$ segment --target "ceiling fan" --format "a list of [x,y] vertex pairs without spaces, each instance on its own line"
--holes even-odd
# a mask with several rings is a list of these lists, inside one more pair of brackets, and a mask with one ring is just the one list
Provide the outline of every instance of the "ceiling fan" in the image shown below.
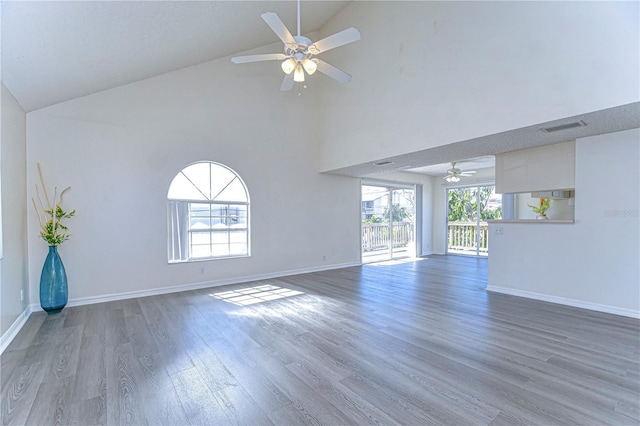
[[451,162],[451,169],[447,170],[447,175],[443,179],[450,183],[456,183],[460,181],[462,177],[469,177],[476,173],[476,171],[462,171],[458,168],[455,168],[456,162]]
[[285,74],[280,91],[288,91],[292,89],[295,82],[305,82],[305,70],[308,75],[314,74],[316,70],[342,83],[348,83],[351,79],[351,75],[313,56],[356,41],[360,39],[360,34],[357,29],[352,27],[327,37],[314,43],[306,37],[300,35],[300,0],[297,1],[297,35],[293,36],[286,27],[276,13],[268,12],[261,14],[262,18],[284,43],[284,53],[263,54],[231,57],[231,61],[236,64],[275,60],[283,61],[281,67]]

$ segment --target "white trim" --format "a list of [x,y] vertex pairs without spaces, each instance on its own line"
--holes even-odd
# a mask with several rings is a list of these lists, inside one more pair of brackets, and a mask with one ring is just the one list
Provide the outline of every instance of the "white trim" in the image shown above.
[[[360,263],[365,265],[362,247],[363,224],[362,217],[362,201],[363,203],[362,190],[362,186],[373,186],[387,189],[387,195],[389,206],[393,205],[392,194],[394,190],[410,190],[414,192],[415,203],[414,210],[414,227],[413,256],[418,256],[419,248],[422,249],[422,184],[416,183],[411,183],[365,178],[360,178],[360,185],[359,210],[359,222],[360,232],[359,236],[360,256]],[[393,255],[393,247],[388,247],[387,252],[390,258],[383,260],[376,260],[367,263],[374,263],[380,261],[389,261],[397,259]],[[393,222],[389,221],[388,223],[390,235],[392,230]]]
[[488,285],[486,288],[487,291],[521,297],[543,301],[558,304],[585,309],[612,314],[639,319],[640,319],[640,311],[589,302],[561,297],[514,289]]
[[1,355],[13,340],[24,325],[30,316],[33,311],[29,305],[27,305],[22,313],[18,317],[11,326],[0,338],[0,353]]
[[[278,278],[288,276],[357,266],[362,264],[354,261],[349,263],[337,264],[328,266],[316,267],[285,271],[226,279],[197,283],[166,287],[97,296],[82,298],[72,299],[67,303],[66,307],[73,307],[128,299],[180,292],[220,286],[232,284],[236,284],[268,279]],[[30,304],[31,312],[43,311],[39,304]]]

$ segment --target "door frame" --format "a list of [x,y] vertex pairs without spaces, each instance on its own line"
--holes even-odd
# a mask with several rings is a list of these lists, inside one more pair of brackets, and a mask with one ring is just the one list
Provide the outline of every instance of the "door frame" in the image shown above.
[[[445,214],[444,240],[445,242],[445,255],[449,255],[449,242],[448,238],[449,230],[449,222],[448,218],[449,214],[449,199],[448,194],[449,190],[457,189],[474,188],[478,189],[482,187],[493,186],[495,192],[495,182],[490,181],[486,182],[478,182],[461,185],[449,185],[444,188],[445,192],[444,200]],[[486,256],[480,254],[480,249],[479,232],[476,232],[476,239],[475,243],[476,245],[475,254],[455,253],[451,253],[451,255],[472,257],[479,258],[487,258],[489,254],[488,251]],[[480,203],[477,203],[476,216],[477,214],[476,225],[478,231],[481,217],[480,213]]]
[[[359,211],[359,229],[360,227],[359,238],[360,264],[364,264],[363,260],[362,239],[363,230],[362,215],[362,186],[374,186],[386,188],[389,192],[389,196],[391,199],[391,192],[395,189],[409,189],[414,191],[415,201],[414,224],[414,242],[413,242],[416,258],[421,254],[422,240],[422,185],[417,183],[410,183],[404,182],[362,178],[359,187],[359,198],[360,202]],[[393,260],[393,243],[388,250],[389,257],[383,261]],[[389,220],[389,231],[392,232],[392,220]]]

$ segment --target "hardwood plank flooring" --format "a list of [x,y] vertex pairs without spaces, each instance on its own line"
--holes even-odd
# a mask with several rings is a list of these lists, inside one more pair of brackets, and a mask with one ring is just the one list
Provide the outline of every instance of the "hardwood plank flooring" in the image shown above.
[[561,425],[640,425],[640,320],[486,292],[487,260],[450,256],[431,256],[414,262],[382,263],[200,290],[65,309],[58,315],[34,313],[1,357],[0,387],[2,422],[6,425],[74,424],[219,425],[377,424],[434,425]]

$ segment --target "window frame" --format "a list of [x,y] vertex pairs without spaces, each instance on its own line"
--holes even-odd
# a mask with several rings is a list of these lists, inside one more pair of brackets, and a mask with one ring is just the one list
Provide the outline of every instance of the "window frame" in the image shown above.
[[[224,164],[213,161],[198,161],[185,166],[173,177],[167,192],[168,218],[169,227],[168,232],[168,264],[184,263],[246,257],[251,257],[250,206],[249,191],[244,181],[237,172]],[[246,201],[232,200],[228,199],[224,200],[208,199],[170,198],[169,194],[175,180],[189,168],[199,164],[206,164],[210,166],[209,182],[211,183],[213,166],[228,170],[234,176],[227,184],[225,188],[237,179],[243,188]],[[181,204],[187,209],[183,219],[186,230],[181,231],[186,233],[186,252],[179,258],[172,254],[172,237],[176,238],[172,230],[171,207],[176,204]],[[194,228],[193,218],[203,217],[210,224],[202,228]],[[208,243],[197,243],[193,241],[193,235],[208,235]],[[199,211],[209,212],[203,215],[193,215],[193,205],[209,206]],[[244,219],[238,228],[229,222],[234,216]],[[197,250],[198,246],[203,247],[208,246],[208,255],[198,255]],[[215,246],[226,247],[225,254],[214,255]],[[215,235],[226,237],[224,243],[216,242]],[[211,193],[211,191],[203,191],[195,183],[191,182],[201,194]],[[234,241],[233,234],[241,236],[242,242]],[[222,222],[226,223],[223,228],[214,228]],[[234,245],[242,247],[240,251],[234,250]],[[237,210],[235,216],[232,212],[235,206]],[[224,211],[224,214],[218,214],[216,210]],[[185,235],[179,235],[178,238],[184,239]],[[214,224],[214,220],[221,220]]]

